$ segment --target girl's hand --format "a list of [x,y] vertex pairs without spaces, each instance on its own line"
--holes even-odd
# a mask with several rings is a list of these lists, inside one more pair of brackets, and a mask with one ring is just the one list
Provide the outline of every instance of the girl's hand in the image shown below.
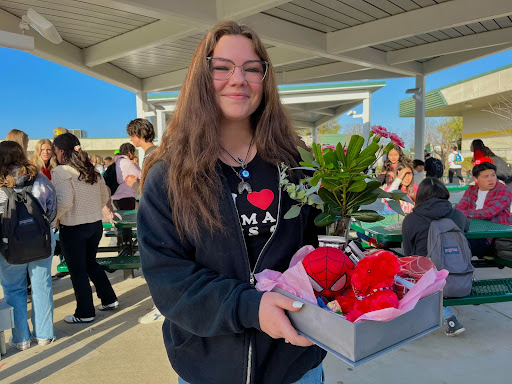
[[136,183],[138,179],[137,176],[133,175],[127,175],[125,179],[126,184],[131,187]]
[[274,339],[284,338],[288,342],[294,345],[306,347],[314,344],[299,334],[291,324],[284,311],[285,309],[291,311],[299,311],[303,303],[294,300],[278,293],[272,292],[265,292],[262,297],[259,309],[259,320],[261,330]]
[[402,180],[404,180],[404,179],[406,175],[406,174],[411,172],[410,169],[406,168],[401,169],[398,173],[398,176],[396,176]]

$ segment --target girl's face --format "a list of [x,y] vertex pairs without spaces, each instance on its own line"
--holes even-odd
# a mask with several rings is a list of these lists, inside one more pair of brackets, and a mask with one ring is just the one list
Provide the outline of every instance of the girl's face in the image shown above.
[[50,145],[46,143],[45,143],[41,146],[40,155],[41,159],[46,163],[47,162],[51,159],[52,155],[52,149]]
[[411,168],[404,168],[405,172],[404,178],[402,180],[402,185],[406,187],[408,187],[413,181],[413,173]]
[[[226,80],[212,80],[215,92],[216,101],[221,111],[223,121],[249,121],[250,117],[256,110],[261,103],[263,92],[263,81],[259,83],[250,83],[245,80],[241,66],[249,61],[260,60],[254,49],[252,41],[244,36],[234,35],[227,35],[220,38],[211,56],[217,58],[229,59],[235,64],[234,73]],[[218,72],[226,69],[223,67],[218,67]]]
[[59,164],[64,164],[63,158],[64,150],[61,149],[54,145],[54,152],[56,157]]
[[395,149],[391,149],[388,154],[388,158],[391,162],[393,164],[397,164],[399,160],[400,156],[399,152]]

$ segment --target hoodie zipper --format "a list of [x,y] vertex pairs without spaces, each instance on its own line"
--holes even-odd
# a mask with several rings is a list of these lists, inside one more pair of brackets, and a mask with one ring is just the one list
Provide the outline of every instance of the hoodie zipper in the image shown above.
[[[255,280],[254,275],[260,259],[262,254],[263,254],[278,228],[281,209],[281,189],[279,185],[279,179],[278,182],[278,211],[276,225],[275,229],[267,241],[259,254],[257,259],[253,270],[251,272],[250,263],[250,258],[249,260],[247,245],[243,233],[243,229],[239,217],[239,212],[235,201],[233,201],[234,206],[237,213],[237,220],[239,224],[240,233],[244,244],[245,252],[247,259],[249,267],[249,281],[252,287],[255,287]],[[252,339],[249,343],[248,356],[247,369],[246,384],[251,384],[252,354]],[[280,175],[280,170],[277,165],[278,175]]]

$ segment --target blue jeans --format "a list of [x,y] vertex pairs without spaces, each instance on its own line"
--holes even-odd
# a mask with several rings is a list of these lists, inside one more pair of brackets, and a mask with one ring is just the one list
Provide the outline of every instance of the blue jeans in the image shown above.
[[452,312],[450,307],[443,307],[443,319],[445,320],[449,317],[453,315],[453,312]]
[[[319,366],[309,371],[298,381],[292,384],[321,384],[325,382],[323,368],[322,364],[319,365]],[[178,384],[190,384],[179,377],[178,377]]]
[[31,280],[32,294],[32,306],[31,319],[33,330],[32,335],[37,338],[44,339],[55,338],[53,326],[53,298],[51,274],[51,268],[55,244],[55,240],[52,232],[51,240],[52,244],[52,253],[50,257],[25,264],[17,265],[7,263],[4,258],[0,255],[0,281],[3,289],[6,302],[14,308],[14,321],[15,327],[12,331],[12,339],[14,343],[29,341],[31,336],[28,324],[27,297],[27,271]]

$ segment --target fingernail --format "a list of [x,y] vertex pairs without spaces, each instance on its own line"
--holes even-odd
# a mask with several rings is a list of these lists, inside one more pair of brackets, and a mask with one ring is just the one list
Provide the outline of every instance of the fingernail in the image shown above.
[[285,341],[284,339],[285,343],[289,343],[289,342],[286,338]]
[[295,308],[302,308],[304,303],[303,303],[299,301],[294,301],[292,305],[294,309]]

